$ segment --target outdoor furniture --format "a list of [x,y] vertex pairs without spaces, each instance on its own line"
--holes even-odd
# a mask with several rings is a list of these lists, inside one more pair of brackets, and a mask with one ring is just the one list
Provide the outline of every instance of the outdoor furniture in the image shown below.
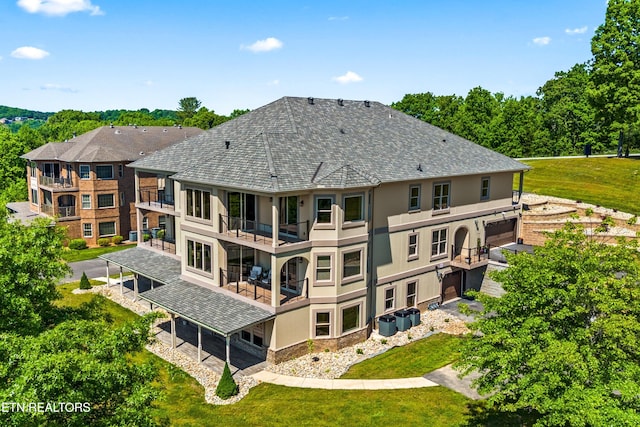
[[271,285],[271,271],[268,271],[268,272],[264,274],[262,280],[261,279],[262,286],[268,289],[270,289]]
[[262,273],[262,267],[258,265],[254,265],[251,270],[248,279],[249,283],[254,284],[260,280]]

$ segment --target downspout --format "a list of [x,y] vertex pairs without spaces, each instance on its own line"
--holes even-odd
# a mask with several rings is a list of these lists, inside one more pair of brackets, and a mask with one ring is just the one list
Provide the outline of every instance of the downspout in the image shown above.
[[373,262],[374,252],[374,235],[375,231],[374,220],[374,199],[375,187],[369,191],[368,210],[368,216],[370,227],[368,234],[367,253],[368,253],[367,260],[368,279],[367,290],[368,295],[367,296],[368,305],[367,310],[368,310],[367,323],[372,323],[375,318],[375,311],[376,303],[375,299],[376,295],[375,288],[375,284],[377,280],[375,266]]

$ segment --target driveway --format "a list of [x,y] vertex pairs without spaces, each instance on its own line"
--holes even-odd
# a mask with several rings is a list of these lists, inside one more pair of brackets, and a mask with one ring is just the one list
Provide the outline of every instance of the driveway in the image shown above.
[[97,258],[89,260],[68,263],[72,270],[72,274],[62,279],[60,283],[67,283],[81,280],[82,272],[86,273],[88,278],[91,279],[97,277],[104,277],[106,274],[106,261]]
[[465,322],[471,322],[475,320],[474,316],[463,315],[460,311],[459,305],[466,305],[473,311],[481,311],[483,308],[482,304],[479,301],[461,298],[441,305],[438,309],[461,319]]

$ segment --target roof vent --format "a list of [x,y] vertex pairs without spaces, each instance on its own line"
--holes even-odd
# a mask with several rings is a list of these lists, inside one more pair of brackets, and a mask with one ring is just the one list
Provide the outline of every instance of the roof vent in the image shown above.
[[337,102],[339,106],[344,106],[344,100],[342,99],[338,99]]
[[147,129],[145,128],[143,128],[143,132],[147,132]]
[[140,151],[139,154],[141,156],[143,156],[145,153],[142,151]]
[[114,127],[113,123],[110,123],[110,128],[114,128]]
[[345,134],[346,133],[344,129],[342,128],[340,128],[340,132],[341,134]]
[[368,107],[366,108],[370,107],[370,101],[366,100],[364,102],[365,107]]
[[177,128],[182,129],[182,125],[181,124],[177,126],[179,127]]
[[134,123],[133,125],[134,129],[137,129],[137,124]]
[[230,141],[226,140],[225,143],[225,148],[228,149],[229,149],[230,143]]
[[169,131],[165,128],[166,129],[163,129],[164,134],[165,133]]
[[417,167],[417,170],[421,172],[423,171],[423,169],[420,163],[419,163]]
[[314,99],[315,98],[311,97],[306,98],[308,99],[308,104],[310,105],[314,105]]
[[122,132],[118,129],[116,129],[114,133],[116,134],[120,134]]
[[446,142],[446,139],[442,139],[442,142]]

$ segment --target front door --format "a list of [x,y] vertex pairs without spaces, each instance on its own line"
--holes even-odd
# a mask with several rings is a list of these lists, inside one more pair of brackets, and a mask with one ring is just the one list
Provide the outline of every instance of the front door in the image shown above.
[[442,284],[442,301],[445,302],[458,297],[462,297],[462,271],[459,270],[448,274],[443,277]]
[[229,219],[229,224],[233,224],[235,228],[239,227],[244,230],[253,230],[257,229],[256,218],[257,218],[256,205],[256,195],[237,192],[229,192],[227,195],[227,203]]

